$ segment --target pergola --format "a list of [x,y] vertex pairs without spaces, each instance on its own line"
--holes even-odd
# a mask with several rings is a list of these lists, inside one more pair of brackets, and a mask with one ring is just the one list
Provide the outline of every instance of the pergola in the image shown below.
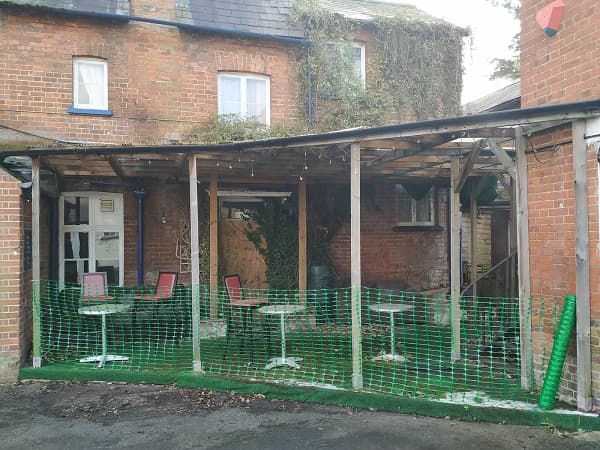
[[[135,145],[121,146],[64,144],[19,150],[0,150],[0,165],[21,176],[28,170],[10,165],[10,156],[31,156],[32,204],[33,280],[40,281],[40,168],[51,170],[60,178],[77,177],[110,177],[130,181],[144,179],[187,179],[189,183],[192,254],[192,298],[194,371],[202,372],[200,348],[198,193],[198,180],[210,182],[210,257],[211,315],[216,316],[216,293],[218,280],[217,211],[217,188],[222,183],[255,184],[296,184],[298,188],[299,268],[298,281],[300,293],[307,288],[307,244],[306,183],[349,183],[351,194],[351,274],[352,296],[353,382],[356,389],[362,387],[360,331],[361,321],[360,182],[372,180],[436,182],[450,187],[450,265],[452,353],[454,359],[460,359],[460,191],[469,177],[493,173],[511,194],[517,239],[514,243],[519,259],[519,293],[521,317],[521,378],[524,389],[529,387],[530,359],[531,326],[526,309],[526,301],[530,296],[527,189],[526,136],[540,130],[572,122],[574,131],[572,137],[575,158],[576,194],[578,337],[584,353],[578,357],[578,370],[591,371],[584,355],[590,355],[589,338],[589,279],[586,288],[585,273],[589,273],[585,155],[585,119],[600,114],[600,101],[585,102],[497,112],[371,128],[360,128],[320,134],[223,144],[183,145]],[[39,348],[39,323],[34,323],[34,364],[41,364]],[[475,239],[477,220],[473,218],[471,239]],[[472,189],[472,205],[476,206],[477,187]],[[39,287],[34,284],[34,296],[40,296]]]

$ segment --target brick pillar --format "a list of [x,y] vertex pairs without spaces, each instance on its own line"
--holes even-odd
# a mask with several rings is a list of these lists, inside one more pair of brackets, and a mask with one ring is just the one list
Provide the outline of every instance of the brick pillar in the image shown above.
[[21,357],[21,349],[22,341],[20,337],[20,326],[21,316],[20,305],[22,282],[21,278],[22,272],[22,249],[21,195],[20,182],[0,169],[0,310],[0,383],[12,382],[16,381]]

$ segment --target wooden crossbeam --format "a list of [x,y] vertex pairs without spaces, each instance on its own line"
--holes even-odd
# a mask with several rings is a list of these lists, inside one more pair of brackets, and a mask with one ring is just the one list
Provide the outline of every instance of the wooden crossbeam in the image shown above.
[[461,170],[454,186],[455,192],[460,192],[470,174],[482,148],[482,141],[477,141],[474,145],[473,149],[468,156]]
[[516,179],[517,174],[515,164],[513,160],[501,146],[497,143],[488,139],[486,142],[488,147],[494,154],[501,164],[505,167],[511,178]]

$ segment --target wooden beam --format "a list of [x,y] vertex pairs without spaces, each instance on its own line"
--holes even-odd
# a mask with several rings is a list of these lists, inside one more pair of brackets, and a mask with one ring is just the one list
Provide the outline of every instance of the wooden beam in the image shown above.
[[117,177],[123,180],[127,178],[126,174],[125,174],[117,157],[113,155],[109,156],[105,156],[106,159]]
[[33,368],[40,368],[42,364],[41,347],[41,323],[40,319],[41,311],[40,305],[41,299],[41,272],[40,249],[40,196],[41,192],[40,187],[40,158],[35,156],[32,160],[32,282],[32,290],[33,316],[32,320],[33,364]]
[[306,179],[304,178],[298,183],[298,269],[298,286],[300,293],[300,299],[303,304],[306,299],[305,292],[307,288],[307,190]]
[[576,300],[577,334],[577,408],[582,411],[592,411],[592,393],[591,389],[592,377],[592,369],[590,331],[590,266],[589,233],[588,187],[587,176],[587,146],[585,140],[586,120],[575,120],[572,126],[573,158],[575,189],[575,228],[576,250]]
[[197,170],[195,157],[191,155],[188,161],[189,179],[190,223],[191,252],[192,292],[192,339],[193,361],[193,369],[195,373],[203,372],[200,349],[200,294],[199,239],[199,233],[198,194],[198,189]]
[[476,302],[477,292],[477,278],[478,274],[477,269],[478,262],[477,253],[477,245],[478,241],[477,236],[477,210],[478,206],[477,203],[478,191],[477,187],[484,183],[478,182],[474,182],[472,186],[470,199],[471,205],[471,275],[472,291],[473,301]]
[[453,188],[456,192],[460,193],[461,190],[469,176],[480,153],[482,148],[482,141],[477,141],[474,145],[472,150],[467,157],[463,166],[459,174],[458,178],[454,187]]
[[354,389],[362,389],[363,385],[362,362],[361,321],[361,240],[360,220],[361,218],[360,201],[360,192],[361,188],[360,171],[360,145],[354,142],[351,146],[351,168],[350,173],[351,195],[351,280],[352,302],[351,308],[352,324],[352,359],[353,375],[352,377]]
[[460,200],[460,193],[455,190],[459,179],[459,156],[453,156],[451,162],[451,185],[449,203],[450,201],[450,227],[451,231],[450,242],[450,275],[451,297],[451,323],[452,341],[451,356],[454,361],[461,359],[460,332],[461,321],[460,298],[460,270],[461,266],[460,255],[460,233],[461,223]]
[[516,176],[516,170],[515,165],[512,159],[504,149],[494,141],[487,140],[488,147],[494,154],[498,160],[506,169],[513,180]]
[[531,390],[533,381],[533,361],[531,319],[530,303],[531,299],[530,286],[529,257],[528,198],[526,147],[526,139],[520,127],[516,133],[516,183],[515,187],[517,199],[516,214],[518,270],[520,322],[521,381],[521,385],[524,390]]
[[218,179],[216,174],[211,174],[210,179],[210,193],[209,216],[209,239],[210,243],[209,270],[209,274],[210,296],[211,300],[210,307],[210,316],[211,320],[217,319],[219,310],[218,279],[218,261],[219,263],[218,248]]

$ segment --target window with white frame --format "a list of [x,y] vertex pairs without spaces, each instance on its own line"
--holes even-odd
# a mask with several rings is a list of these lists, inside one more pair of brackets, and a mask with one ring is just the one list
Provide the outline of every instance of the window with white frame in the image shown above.
[[350,70],[357,80],[361,80],[364,84],[366,77],[365,52],[365,45],[359,42],[330,42],[326,44],[328,58],[332,63],[331,70],[341,71]]
[[95,110],[104,111],[108,110],[108,83],[107,62],[101,59],[77,57],[73,59],[73,108],[76,110]]
[[434,202],[435,188],[432,186],[408,185],[397,184],[395,188],[396,208],[396,226],[434,226]]
[[246,120],[253,120],[268,125],[270,122],[270,81],[268,77],[248,74],[220,73],[218,77],[218,115],[226,117],[234,117]]
[[92,192],[73,192],[61,194],[59,205],[60,222],[59,231],[59,278],[61,285],[79,283],[81,279],[81,274],[93,272],[106,272],[108,283],[117,285],[122,284],[124,271],[123,266],[124,251],[123,238],[123,194]]

